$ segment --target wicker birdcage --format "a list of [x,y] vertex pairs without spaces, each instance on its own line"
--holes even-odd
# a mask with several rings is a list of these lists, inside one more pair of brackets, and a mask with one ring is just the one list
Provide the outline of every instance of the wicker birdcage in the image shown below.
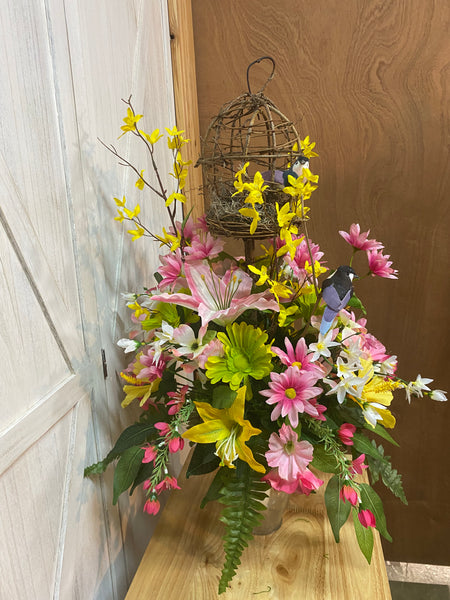
[[[206,217],[210,230],[217,234],[242,238],[264,239],[271,236],[278,231],[276,204],[283,205],[290,197],[283,192],[283,186],[273,180],[275,171],[284,171],[295,159],[301,147],[299,135],[294,125],[263,92],[265,87],[274,75],[274,60],[270,57],[263,57],[248,65],[247,74],[248,92],[222,106],[217,116],[212,119],[202,145],[202,154],[198,162],[203,167],[204,193],[209,206]],[[250,219],[241,215],[238,210],[244,206],[245,194],[235,194],[235,174],[248,162],[247,173],[250,182],[257,171],[263,173],[268,187],[264,192],[264,203],[259,207],[260,220],[255,232],[252,236],[249,231]],[[249,81],[249,68],[264,59],[271,59],[273,67],[272,72],[263,88],[255,94],[251,92]]]

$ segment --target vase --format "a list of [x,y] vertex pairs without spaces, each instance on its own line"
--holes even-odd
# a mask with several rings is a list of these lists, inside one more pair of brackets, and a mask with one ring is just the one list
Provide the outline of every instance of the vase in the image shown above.
[[271,488],[268,492],[266,498],[263,502],[267,509],[261,512],[263,518],[260,524],[253,529],[253,535],[268,535],[279,529],[282,523],[284,513],[287,507],[289,499],[289,495],[283,492],[280,492]]

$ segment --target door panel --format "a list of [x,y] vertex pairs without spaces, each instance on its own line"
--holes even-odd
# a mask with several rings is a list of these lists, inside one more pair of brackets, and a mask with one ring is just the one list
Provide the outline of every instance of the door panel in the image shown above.
[[[151,532],[150,520],[143,515],[138,492],[130,499],[121,499],[119,506],[112,506],[112,471],[95,480],[82,477],[85,466],[102,458],[124,426],[135,416],[119,407],[122,395],[117,373],[123,367],[123,354],[114,343],[126,333],[126,314],[119,293],[151,284],[157,265],[157,249],[144,243],[133,245],[115,220],[114,196],[130,195],[131,202],[139,202],[157,230],[165,224],[164,212],[134,187],[135,181],[100,144],[97,138],[117,144],[144,168],[145,156],[130,146],[130,138],[117,139],[126,110],[120,99],[132,94],[137,110],[145,115],[147,130],[174,126],[174,118],[167,8],[164,1],[6,0],[0,24],[1,109],[0,132],[0,320],[1,407],[0,432],[0,533],[2,544],[0,600],[91,599],[122,599]],[[166,147],[159,149],[161,173],[167,173],[171,166]],[[107,357],[108,379],[104,380],[101,349]]]

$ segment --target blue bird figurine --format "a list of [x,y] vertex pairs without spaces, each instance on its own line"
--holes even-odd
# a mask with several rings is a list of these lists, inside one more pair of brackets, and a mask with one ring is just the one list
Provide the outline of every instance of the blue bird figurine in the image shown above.
[[303,155],[299,155],[296,160],[289,169],[282,171],[283,170],[265,171],[261,174],[265,182],[274,182],[280,184],[284,186],[289,186],[288,176],[290,175],[296,178],[301,176],[304,168],[309,168],[309,162],[308,158]]
[[349,266],[340,266],[334,273],[323,282],[322,287],[322,297],[326,304],[320,327],[320,333],[323,337],[328,332],[336,316],[340,310],[346,307],[353,293],[352,280],[357,276],[354,270]]

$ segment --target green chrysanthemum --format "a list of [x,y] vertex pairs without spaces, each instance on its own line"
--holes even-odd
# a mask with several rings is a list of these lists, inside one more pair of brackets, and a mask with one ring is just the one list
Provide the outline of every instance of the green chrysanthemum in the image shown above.
[[222,343],[224,347],[224,356],[211,356],[206,363],[206,374],[213,384],[222,381],[229,384],[231,389],[237,390],[244,379],[244,385],[248,385],[248,377],[260,380],[269,374],[272,368],[270,348],[265,345],[269,336],[260,329],[242,322],[240,324],[234,323],[226,328],[228,336],[223,333],[218,333],[217,337]]

